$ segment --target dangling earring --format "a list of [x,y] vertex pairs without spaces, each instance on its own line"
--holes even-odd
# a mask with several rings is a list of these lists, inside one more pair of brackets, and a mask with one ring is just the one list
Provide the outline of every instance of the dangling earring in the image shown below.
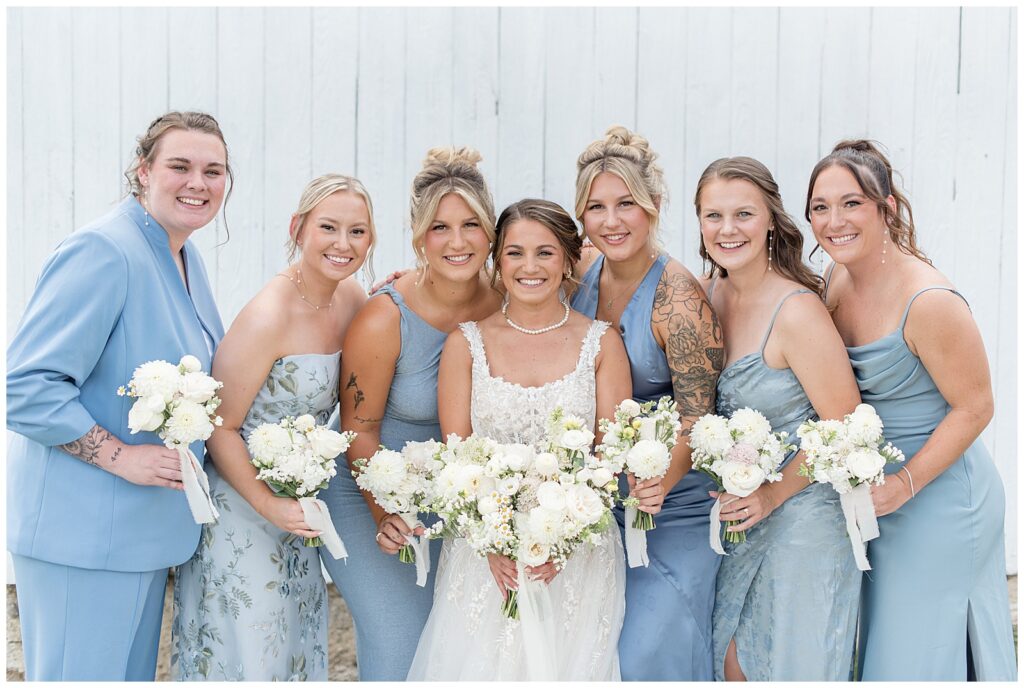
[[773,233],[772,229],[769,229],[768,234],[768,271],[772,271],[772,257],[773,237]]
[[884,265],[886,262],[886,257],[888,240],[889,230],[886,225],[884,236],[883,234],[883,243],[882,258],[881,263]]
[[147,205],[146,200],[147,202],[148,188],[143,186],[143,191],[142,195],[143,203],[141,204],[144,210],[144,217],[145,215],[144,223],[147,228],[150,224],[149,221],[149,217]]

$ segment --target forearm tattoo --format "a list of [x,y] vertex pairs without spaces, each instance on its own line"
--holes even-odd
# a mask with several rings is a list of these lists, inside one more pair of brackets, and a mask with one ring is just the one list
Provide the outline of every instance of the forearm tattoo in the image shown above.
[[[72,456],[92,465],[99,465],[99,461],[101,449],[106,442],[115,438],[111,433],[97,424],[82,437],[70,443],[59,445],[60,449]],[[116,447],[110,457],[110,463],[116,462],[121,452],[122,447]]]
[[683,423],[683,435],[689,435],[689,429],[698,417],[715,411],[715,390],[724,361],[724,347],[721,327],[710,305],[696,281],[683,274],[670,274],[665,273],[659,283],[655,294],[652,322],[655,326],[663,325],[667,333],[665,351],[672,378],[674,398],[678,404]]

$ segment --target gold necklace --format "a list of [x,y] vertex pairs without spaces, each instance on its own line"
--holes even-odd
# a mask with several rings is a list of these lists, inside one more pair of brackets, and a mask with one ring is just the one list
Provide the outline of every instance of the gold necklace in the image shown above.
[[628,291],[634,287],[645,277],[656,258],[656,254],[651,254],[651,260],[635,280],[622,290],[615,296],[609,299],[605,303],[606,309],[610,309],[614,301],[615,301],[622,296]]
[[301,287],[302,281],[301,272],[301,268],[297,267],[296,271],[297,275],[295,279],[286,272],[278,273],[278,275],[286,277],[291,282],[295,285],[301,300],[315,310],[328,309],[333,306],[333,294],[327,304],[323,305],[317,305],[309,301],[303,293]]

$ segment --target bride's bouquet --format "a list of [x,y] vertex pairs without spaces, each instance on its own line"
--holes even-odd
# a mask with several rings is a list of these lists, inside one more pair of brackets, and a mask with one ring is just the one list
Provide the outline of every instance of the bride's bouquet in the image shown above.
[[[604,434],[602,443],[595,450],[609,460],[616,461],[619,470],[624,469],[633,474],[638,481],[664,477],[671,465],[671,449],[676,445],[681,423],[676,402],[670,396],[664,396],[656,402],[650,401],[641,404],[632,399],[626,399],[615,409],[612,420],[601,419],[598,426]],[[653,515],[638,510],[639,501],[636,497],[630,496],[621,501],[626,508],[626,520],[630,524],[626,531],[626,550],[629,567],[648,566],[646,531],[656,528]]]
[[839,496],[857,565],[860,570],[871,570],[863,543],[878,537],[879,531],[870,492],[870,485],[882,485],[885,481],[884,465],[905,461],[903,453],[890,443],[884,443],[882,422],[871,405],[859,404],[851,414],[846,415],[843,421],[831,420],[805,421],[797,430],[805,460],[799,467],[799,474],[814,482],[830,484]]
[[186,497],[195,521],[199,523],[211,523],[220,516],[211,499],[206,474],[189,448],[190,443],[207,440],[223,420],[215,413],[221,402],[216,393],[223,385],[201,370],[201,362],[193,355],[184,355],[177,365],[161,360],[146,362],[135,369],[128,385],[119,387],[116,394],[136,399],[128,413],[128,424],[131,435],[143,431],[156,432],[167,447],[178,451]]
[[[748,408],[740,408],[728,418],[708,413],[697,420],[691,430],[690,439],[693,467],[711,477],[721,490],[740,497],[748,496],[765,482],[779,481],[782,477],[778,470],[788,452],[797,447],[786,442],[787,432],[774,433],[767,419],[758,411]],[[721,544],[719,516],[722,504],[719,499],[712,509],[710,517],[710,542],[713,550],[720,554],[725,554]],[[735,525],[738,521],[728,521],[726,525],[725,539],[729,542],[740,543],[746,540],[745,532],[729,532],[728,526]]]
[[[435,456],[443,445],[433,440],[424,442],[407,442],[401,452],[381,448],[368,459],[359,459],[352,462],[355,481],[360,488],[370,493],[385,512],[399,515],[411,530],[422,525],[417,514],[422,511],[429,511],[433,501],[433,493],[436,479],[442,464]],[[404,563],[415,563],[417,568],[417,585],[424,587],[430,568],[430,556],[425,537],[407,536],[407,544],[401,547],[398,554],[399,560]]]
[[316,424],[314,416],[305,414],[296,418],[286,417],[278,423],[262,423],[251,432],[247,441],[252,463],[258,470],[257,478],[265,482],[275,493],[298,500],[310,529],[322,531],[322,535],[312,538],[304,538],[303,545],[313,547],[325,545],[336,559],[348,556],[345,548],[334,527],[326,504],[316,498],[317,493],[326,487],[336,472],[336,457],[347,450],[356,434],[350,431],[337,432]]

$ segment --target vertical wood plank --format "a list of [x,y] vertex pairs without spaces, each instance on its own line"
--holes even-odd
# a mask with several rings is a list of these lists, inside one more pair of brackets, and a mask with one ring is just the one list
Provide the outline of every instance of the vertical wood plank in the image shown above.
[[[317,7],[312,10],[312,95],[311,99],[312,121],[312,176],[318,176],[327,173],[355,174],[356,122],[356,80],[358,68],[358,9],[353,7]],[[371,199],[375,200],[371,190]]]
[[733,12],[731,90],[730,149],[734,155],[750,156],[765,164],[774,175],[776,170],[776,150],[774,138],[778,125],[778,111],[770,105],[777,99],[779,47],[779,8],[746,8]]
[[[218,8],[217,66],[218,84],[217,117],[227,142],[230,162],[235,176],[235,185],[224,211],[227,221],[222,245],[218,248],[215,268],[217,301],[225,326],[229,326],[237,313],[256,293],[264,282],[263,258],[265,137],[264,94],[264,8]],[[283,254],[279,243],[270,249],[275,259]]]
[[496,205],[502,207],[523,197],[544,197],[544,175],[545,107],[546,90],[544,86],[547,43],[535,40],[545,23],[545,10],[521,7],[511,8],[499,8],[499,51],[498,138],[497,171],[494,191]]
[[590,126],[596,136],[603,134],[611,125],[620,124],[634,130],[636,126],[637,108],[638,8],[599,7],[594,10],[594,32],[593,59],[595,67],[591,88],[593,93],[593,105]]
[[[495,7],[483,8],[459,7],[454,10],[453,35],[460,37],[453,45],[452,118],[452,137],[454,145],[470,145],[478,149],[483,157],[479,166],[494,196],[498,170],[499,72],[499,51],[500,47],[499,24],[500,9]],[[499,214],[503,207],[495,196],[495,212]]]
[[883,143],[891,154],[891,160],[907,180],[915,178],[912,155],[915,102],[916,70],[911,68],[901,69],[896,65],[913,65],[919,38],[918,20],[922,12],[919,8],[878,7],[871,9],[869,43],[872,48],[868,54],[870,78],[867,85],[867,122],[866,131],[870,137]]
[[120,151],[119,158],[127,163],[135,148],[137,137],[143,134],[154,119],[169,110],[168,91],[168,10],[164,8],[126,8],[120,8],[120,94],[121,112]]
[[819,134],[819,150],[824,156],[839,139],[864,137],[867,133],[870,58],[869,51],[871,10],[859,8],[832,8],[827,14],[823,39],[821,93],[821,126]]
[[[28,10],[21,8],[9,8],[7,12],[7,44],[6,48],[7,66],[6,78],[7,88],[7,189],[6,217],[7,221],[7,260],[3,261],[6,272],[7,306],[6,318],[7,344],[13,336],[27,301],[26,290],[33,267],[28,265],[26,240],[28,235],[25,219],[25,204],[26,190],[24,184],[25,163],[24,158],[24,65],[23,54],[24,16]],[[8,581],[13,580],[9,571]]]
[[360,8],[359,13],[359,59],[357,129],[357,174],[373,195],[381,200],[375,207],[379,240],[385,248],[376,254],[375,266],[379,275],[412,264],[413,258],[407,227],[408,191],[411,180],[404,177],[405,148],[404,143],[406,57],[404,53],[406,42],[404,12],[399,9]]
[[684,234],[697,231],[691,200],[692,192],[685,185],[685,170],[686,128],[678,125],[685,110],[686,98],[686,70],[677,67],[686,63],[686,44],[678,38],[687,34],[687,12],[678,8],[640,8],[638,22],[638,58],[637,131],[647,138],[659,156],[657,163],[662,167],[668,198],[663,200],[660,212],[659,239],[667,252],[694,271],[700,270],[694,241],[689,242],[690,250],[684,250]]

